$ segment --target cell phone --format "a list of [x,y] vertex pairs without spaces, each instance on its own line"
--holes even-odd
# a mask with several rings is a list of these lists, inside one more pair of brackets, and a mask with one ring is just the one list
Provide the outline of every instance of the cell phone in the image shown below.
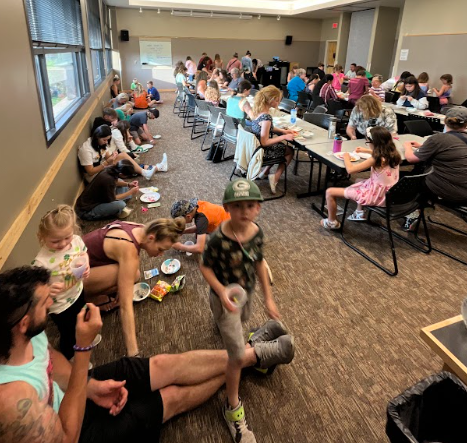
[[149,208],[155,208],[160,206],[161,205],[160,202],[156,202],[158,203],[151,203],[146,206]]

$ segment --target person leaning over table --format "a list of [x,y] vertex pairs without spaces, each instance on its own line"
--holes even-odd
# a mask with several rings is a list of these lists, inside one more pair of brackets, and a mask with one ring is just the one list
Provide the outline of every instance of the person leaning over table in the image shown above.
[[319,64],[318,62],[318,66],[313,72],[313,74],[317,74],[321,80],[322,79],[323,79],[325,75],[324,67],[324,63],[320,62]]
[[306,84],[306,70],[301,68],[297,69],[295,77],[291,79],[291,81],[287,84],[287,88],[289,93],[289,100],[297,101],[298,97],[298,93],[305,90]]
[[219,71],[219,78],[218,82],[219,86],[221,89],[225,89],[229,87],[228,86],[231,80],[227,71],[223,69]]
[[187,56],[185,64],[185,66],[187,69],[187,73],[189,77],[189,81],[191,81],[193,80],[197,70],[197,67],[195,63],[190,56]]
[[242,66],[242,70],[244,71],[248,69],[251,73],[253,70],[253,65],[251,56],[251,52],[249,50],[245,53],[247,54],[241,59]]
[[339,99],[332,85],[333,80],[334,78],[332,74],[326,74],[323,80],[325,82],[322,87],[319,94],[321,98],[326,105],[331,101],[338,101]]
[[351,140],[366,138],[367,128],[371,126],[378,126],[386,128],[392,135],[396,135],[398,130],[397,123],[397,117],[393,110],[390,108],[383,107],[381,102],[371,95],[363,95],[356,103],[351,113],[348,125],[347,124],[346,132]]
[[[450,203],[467,206],[467,108],[458,106],[447,110],[445,121],[446,133],[437,133],[426,139],[422,145],[417,142],[404,142],[406,160],[410,163],[425,162],[429,165],[434,167],[433,172],[426,177],[425,184],[430,199],[440,198]],[[409,215],[406,219],[403,229],[408,231],[413,229],[420,213],[416,212]]]
[[319,76],[316,74],[312,74],[312,75],[308,81],[306,87],[306,93],[307,91],[310,95],[313,92],[314,88],[316,85],[320,80]]
[[238,53],[235,52],[233,55],[232,59],[227,63],[226,70],[229,73],[231,73],[232,69],[237,68],[237,69],[241,69],[242,68],[242,64],[240,60],[238,58]]
[[406,107],[411,108],[415,108],[420,110],[427,109],[429,105],[424,93],[420,88],[417,80],[414,76],[410,76],[404,80],[404,89],[401,94],[401,95],[397,101],[397,105]]

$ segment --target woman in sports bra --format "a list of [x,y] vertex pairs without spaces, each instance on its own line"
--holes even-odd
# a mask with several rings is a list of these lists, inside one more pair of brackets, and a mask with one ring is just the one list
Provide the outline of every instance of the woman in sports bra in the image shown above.
[[150,257],[160,256],[178,241],[185,228],[185,221],[183,217],[173,219],[158,219],[145,225],[128,222],[115,221],[85,235],[83,239],[86,245],[91,269],[89,278],[85,280],[85,294],[91,298],[100,295],[118,293],[120,305],[120,314],[127,356],[140,356],[136,337],[133,304],[133,285],[140,280],[140,270],[139,253],[141,249],[145,250]]

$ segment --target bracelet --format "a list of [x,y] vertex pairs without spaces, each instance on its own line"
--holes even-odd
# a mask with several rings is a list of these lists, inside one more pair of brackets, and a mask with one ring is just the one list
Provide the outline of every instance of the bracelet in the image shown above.
[[77,352],[87,352],[93,349],[96,345],[92,344],[86,347],[79,347],[79,346],[75,344],[73,347],[73,350]]

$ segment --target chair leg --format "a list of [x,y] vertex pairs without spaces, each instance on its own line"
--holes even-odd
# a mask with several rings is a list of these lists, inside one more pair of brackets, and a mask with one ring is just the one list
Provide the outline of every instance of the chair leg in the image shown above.
[[209,126],[209,124],[207,124],[205,130],[204,135],[201,146],[201,150],[202,152],[207,150],[210,148],[204,149],[203,148],[204,144],[206,140],[207,136],[210,131]]

